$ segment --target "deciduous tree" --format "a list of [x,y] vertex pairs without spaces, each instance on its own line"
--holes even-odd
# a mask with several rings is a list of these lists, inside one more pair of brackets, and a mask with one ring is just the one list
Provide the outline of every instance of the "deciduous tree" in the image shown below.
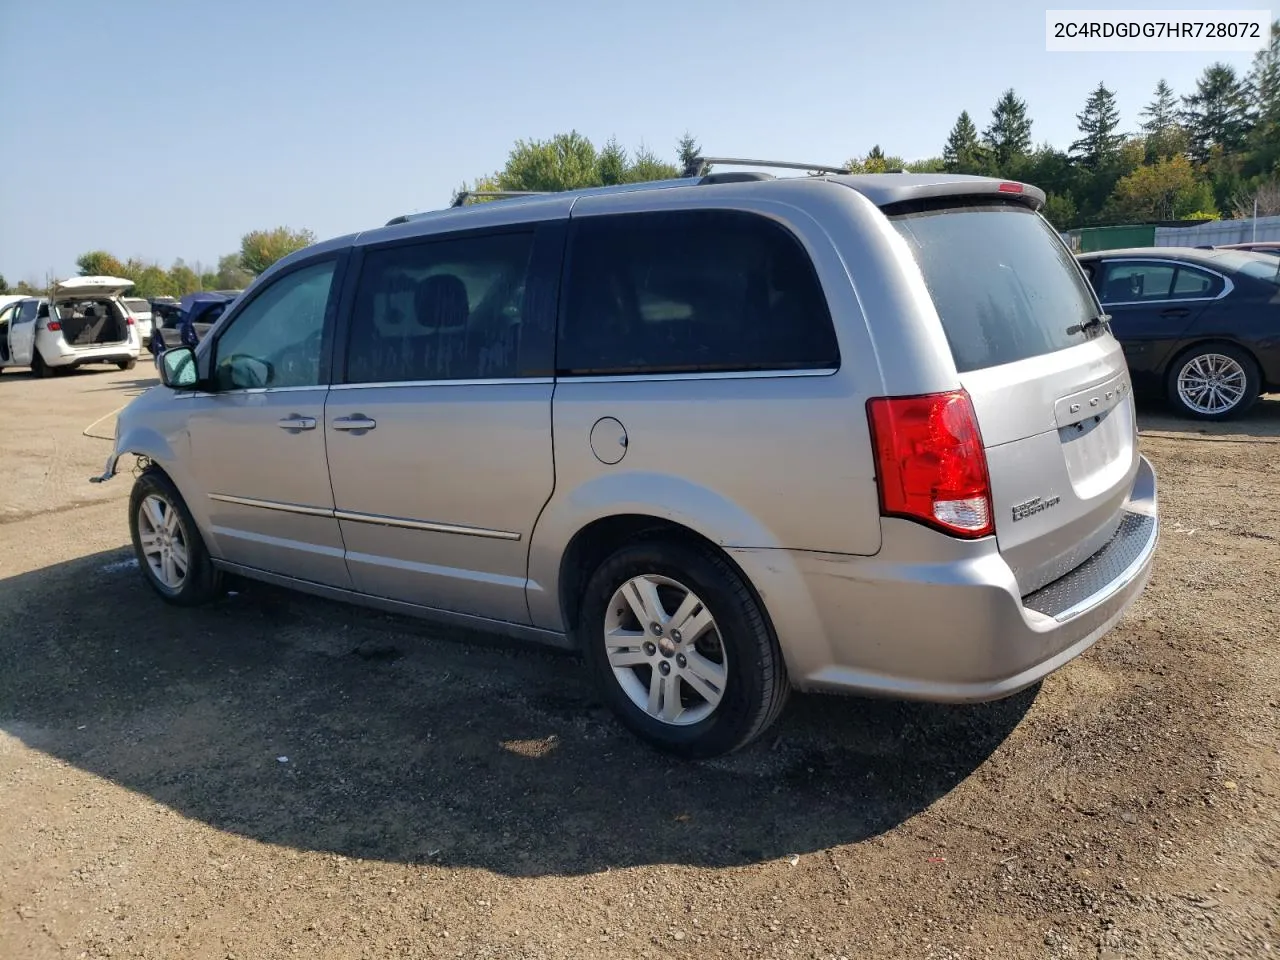
[[80,276],[108,276],[129,278],[133,275],[125,273],[126,267],[114,256],[106,251],[96,250],[81,254],[76,260],[77,267]]
[[1178,156],[1142,166],[1118,182],[1108,212],[1120,222],[1145,222],[1180,219],[1198,213],[1217,215],[1212,192],[1209,184],[1197,178],[1195,169],[1185,156]]
[[242,238],[239,260],[240,266],[254,276],[263,272],[280,259],[315,242],[315,236],[309,229],[294,230],[281,226],[273,229],[252,231]]

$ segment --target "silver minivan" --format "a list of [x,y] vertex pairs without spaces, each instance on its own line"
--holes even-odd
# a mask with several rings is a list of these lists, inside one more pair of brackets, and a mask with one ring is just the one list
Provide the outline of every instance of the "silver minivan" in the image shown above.
[[654,745],[691,758],[718,755],[752,741],[776,719],[791,688],[958,702],[998,699],[1033,684],[1087,649],[1116,623],[1147,581],[1158,537],[1155,474],[1140,453],[1128,369],[1099,304],[1068,249],[1038,212],[1045,196],[1025,183],[946,175],[695,173],[673,181],[506,199],[407,217],[297,252],[262,274],[197,347],[164,353],[161,381],[123,411],[103,481],[126,453],[142,460],[128,509],[133,541],[145,578],[164,600],[187,606],[215,600],[227,574],[578,649],[621,722]]

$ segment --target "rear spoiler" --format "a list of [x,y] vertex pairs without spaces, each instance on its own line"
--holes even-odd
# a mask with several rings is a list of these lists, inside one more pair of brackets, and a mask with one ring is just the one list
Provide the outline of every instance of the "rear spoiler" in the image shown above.
[[1045,192],[1036,187],[1020,182],[993,178],[946,175],[906,175],[835,176],[829,179],[855,189],[881,208],[901,208],[905,206],[928,205],[929,200],[944,202],[965,199],[988,199],[1019,203],[1037,211],[1042,209],[1046,200]]

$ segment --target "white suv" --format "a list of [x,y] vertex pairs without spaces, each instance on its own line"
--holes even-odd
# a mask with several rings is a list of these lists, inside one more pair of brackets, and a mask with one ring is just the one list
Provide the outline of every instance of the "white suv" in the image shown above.
[[145,346],[149,343],[153,333],[153,315],[151,303],[146,299],[138,297],[124,298],[124,304],[134,318],[141,344]]
[[73,369],[87,363],[114,363],[123,370],[135,367],[140,352],[141,340],[134,317],[119,296],[133,282],[122,278],[91,276],[72,278],[55,284],[48,298],[27,297],[0,307],[0,369],[12,366],[28,366],[39,377],[47,376],[56,371]]

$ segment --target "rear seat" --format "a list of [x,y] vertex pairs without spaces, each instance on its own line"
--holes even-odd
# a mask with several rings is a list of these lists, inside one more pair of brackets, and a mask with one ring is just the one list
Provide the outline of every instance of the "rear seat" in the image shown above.
[[98,342],[107,325],[115,322],[108,307],[96,305],[86,308],[84,316],[63,316],[60,321],[65,342],[71,346],[89,346]]

